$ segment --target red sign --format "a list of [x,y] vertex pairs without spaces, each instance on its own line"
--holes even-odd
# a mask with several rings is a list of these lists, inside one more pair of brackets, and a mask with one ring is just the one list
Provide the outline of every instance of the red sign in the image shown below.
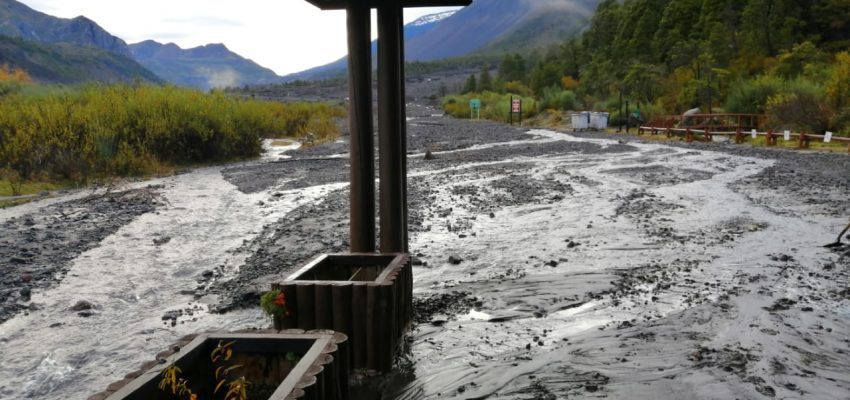
[[515,99],[513,100],[512,101],[512,112],[515,113],[521,113],[521,100],[519,99]]

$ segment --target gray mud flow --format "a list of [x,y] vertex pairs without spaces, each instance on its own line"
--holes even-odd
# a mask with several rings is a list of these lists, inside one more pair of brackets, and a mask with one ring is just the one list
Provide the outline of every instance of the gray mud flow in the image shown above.
[[[431,109],[415,106],[410,109],[410,173],[412,249],[415,255],[415,323],[397,369],[379,388],[385,399],[465,398],[524,399],[599,398],[732,399],[791,398],[846,399],[850,389],[850,248],[823,249],[846,223],[850,193],[850,158],[845,155],[800,154],[718,144],[662,145],[621,137],[567,134],[444,118]],[[268,155],[261,161],[200,170],[156,182],[157,203],[127,219],[94,243],[65,254],[64,279],[32,289],[31,300],[14,299],[23,312],[0,325],[0,398],[83,398],[122,377],[187,332],[268,325],[256,307],[259,292],[319,252],[344,251],[348,247],[346,142],[342,141],[309,149]],[[36,205],[12,215],[0,213],[0,224],[10,227],[0,238],[10,243],[31,227],[18,221],[42,221],[53,211]]]

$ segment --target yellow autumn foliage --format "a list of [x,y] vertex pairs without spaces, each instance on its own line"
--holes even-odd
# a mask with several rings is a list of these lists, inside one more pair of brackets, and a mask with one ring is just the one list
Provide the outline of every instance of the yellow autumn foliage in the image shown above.
[[67,180],[83,182],[96,177],[146,174],[177,165],[218,162],[259,156],[262,138],[287,137],[297,139],[310,134],[318,141],[333,139],[338,133],[332,119],[344,116],[344,110],[333,105],[300,103],[288,104],[232,98],[220,92],[208,94],[195,90],[170,86],[126,85],[91,85],[70,88],[35,86],[0,97],[0,169],[13,170],[25,180]]

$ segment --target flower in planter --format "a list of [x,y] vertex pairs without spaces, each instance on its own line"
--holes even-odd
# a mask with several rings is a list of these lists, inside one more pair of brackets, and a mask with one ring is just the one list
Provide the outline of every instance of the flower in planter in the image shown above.
[[282,318],[290,316],[287,306],[285,293],[278,289],[275,289],[263,294],[261,298],[261,306],[265,313],[270,316],[274,320],[278,320]]

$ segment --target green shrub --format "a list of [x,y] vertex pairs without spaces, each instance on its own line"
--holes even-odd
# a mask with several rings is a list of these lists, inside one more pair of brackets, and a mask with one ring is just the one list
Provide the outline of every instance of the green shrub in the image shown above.
[[0,166],[15,170],[24,180],[54,179],[84,182],[91,178],[116,175],[134,175],[157,172],[171,165],[217,162],[258,156],[261,150],[261,137],[302,137],[310,133],[319,140],[327,140],[338,134],[331,119],[344,116],[342,108],[323,104],[285,104],[238,99],[226,96],[221,92],[206,94],[196,90],[166,86],[91,85],[79,87],[29,85],[23,90],[0,98]]
[[445,113],[456,118],[470,118],[470,112],[469,101],[476,98],[481,100],[481,118],[499,121],[508,121],[510,112],[512,99],[522,99],[523,118],[527,119],[537,114],[537,101],[531,97],[526,97],[515,94],[501,94],[493,92],[484,92],[482,93],[472,93],[461,95],[455,95],[444,98],[442,106]]
[[569,110],[574,110],[576,105],[576,96],[574,92],[568,90],[564,90],[557,86],[554,86],[543,89],[543,96],[538,105],[540,111],[551,109],[564,111]]
[[779,93],[770,97],[767,102],[765,109],[768,127],[774,129],[790,129],[798,131],[822,133],[829,129],[833,118],[833,112],[825,101],[824,88],[818,84],[802,79],[798,79],[791,82]]
[[763,76],[750,80],[740,82],[731,89],[727,98],[725,105],[726,110],[731,113],[742,113],[763,114],[765,111],[765,107],[769,98],[782,91],[784,83],[780,78],[769,76]]

